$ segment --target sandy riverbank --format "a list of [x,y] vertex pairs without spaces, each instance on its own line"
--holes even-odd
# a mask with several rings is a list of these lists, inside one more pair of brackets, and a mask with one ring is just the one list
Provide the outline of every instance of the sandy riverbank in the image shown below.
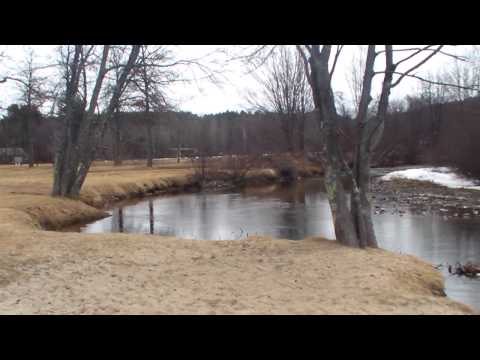
[[0,167],[0,314],[48,314],[52,313],[75,314],[145,313],[150,314],[448,314],[472,314],[472,309],[443,296],[443,276],[430,265],[412,256],[394,254],[380,249],[360,250],[343,247],[332,241],[317,239],[293,241],[254,237],[245,241],[195,241],[155,236],[124,234],[96,234],[62,233],[42,230],[40,225],[60,226],[81,218],[101,216],[101,206],[123,196],[160,187],[164,189],[184,186],[191,169],[185,164],[166,163],[149,169],[134,165],[114,168],[108,165],[96,166],[89,176],[80,201],[49,198],[51,167],[43,166],[35,169]]

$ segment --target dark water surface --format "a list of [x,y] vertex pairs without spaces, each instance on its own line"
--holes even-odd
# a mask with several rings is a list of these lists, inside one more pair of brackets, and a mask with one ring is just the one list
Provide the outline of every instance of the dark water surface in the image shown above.
[[[192,239],[240,239],[253,235],[267,235],[279,238],[302,239],[308,236],[321,236],[334,239],[334,234],[329,206],[321,179],[309,179],[288,187],[277,185],[261,188],[247,189],[230,193],[197,193],[158,197],[124,205],[110,211],[112,216],[81,227],[77,230],[88,233],[116,232],[145,233],[173,236]],[[435,265],[463,263],[470,261],[480,263],[480,221],[472,219],[444,219],[437,216],[415,216],[407,213],[403,216],[383,214],[373,216],[379,244],[383,248],[393,251],[415,255]],[[470,305],[480,310],[480,279],[472,279],[449,275],[445,265],[442,270],[446,280],[446,291],[449,297]]]

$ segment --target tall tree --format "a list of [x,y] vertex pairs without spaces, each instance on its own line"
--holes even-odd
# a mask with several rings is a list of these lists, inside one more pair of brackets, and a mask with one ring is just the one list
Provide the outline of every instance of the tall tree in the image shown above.
[[[106,74],[112,69],[109,65],[109,59],[110,45],[104,45],[98,52],[95,46],[76,45],[63,47],[61,64],[63,69],[63,78],[65,82],[60,117],[61,126],[57,142],[54,169],[54,181],[52,195],[59,196],[78,197],[90,167],[95,157],[96,151],[105,130],[106,123],[110,121],[122,94],[131,78],[131,73],[135,66],[141,45],[132,45],[128,58],[114,87],[105,110],[101,115],[98,111],[98,103]],[[89,96],[89,77],[91,68],[95,69],[95,77],[93,89]]]
[[[117,107],[113,110],[112,118],[108,125],[110,126],[110,131],[112,135],[112,145],[113,143],[112,154],[113,162],[114,166],[118,166],[122,164],[122,147],[123,149],[122,139],[123,133],[122,128],[122,124],[120,116],[123,108],[128,108],[129,94],[128,85],[118,100]],[[112,46],[111,51],[111,61],[113,68],[113,79],[109,82],[106,93],[106,98],[112,95],[121,76],[122,72],[122,65],[128,55],[128,46],[119,45],[117,46]]]
[[168,109],[169,105],[166,94],[166,88],[169,84],[177,79],[177,74],[173,69],[176,63],[172,61],[169,50],[165,47],[159,46],[141,45],[138,61],[138,65],[134,72],[132,80],[132,85],[137,93],[137,100],[133,103],[143,112],[143,116],[146,127],[147,149],[147,167],[153,167],[154,147],[153,135],[154,117],[155,113],[164,112]]
[[[112,138],[112,152],[113,164],[117,166],[122,164],[123,151],[124,145],[124,138],[122,117],[122,113],[136,110],[142,102],[137,89],[130,79],[117,102],[117,106],[114,110],[110,121],[106,123],[109,127]],[[124,65],[128,59],[129,55],[129,46],[123,45],[112,45],[110,48],[110,61],[112,70],[106,77],[106,90],[103,95],[103,100],[107,103],[113,94],[121,77]],[[136,64],[131,73],[132,79],[140,69],[141,65],[140,51],[136,61]]]
[[[5,55],[3,51],[0,51],[0,63],[1,65],[5,57]],[[5,83],[7,80],[5,76],[0,76],[0,84]]]
[[[407,77],[417,77],[412,73],[437,54],[442,52],[443,45],[430,45],[416,48],[396,50],[408,53],[395,62],[393,45],[385,45],[383,50],[377,52],[376,45],[368,45],[363,75],[361,96],[355,117],[356,131],[355,155],[352,167],[348,165],[339,140],[338,116],[332,84],[332,80],[343,46],[336,46],[335,52],[333,45],[306,45],[296,47],[302,57],[312,91],[317,120],[321,129],[320,140],[323,146],[322,163],[325,170],[325,184],[333,217],[336,237],[343,244],[355,247],[378,247],[373,225],[370,204],[368,197],[370,181],[370,159],[372,151],[378,143],[383,131],[383,126],[388,109],[391,90]],[[369,116],[368,110],[372,97],[372,83],[375,75],[382,75],[380,97],[373,116]],[[377,58],[383,58],[382,70],[376,72],[375,68]],[[409,66],[405,69],[399,70],[401,64]]]
[[462,101],[469,98],[475,97],[480,95],[480,47],[473,46],[462,53],[462,55],[456,56],[453,62],[442,67],[443,68],[434,75],[430,74],[426,76],[428,83],[423,83],[422,93],[428,88],[430,97],[434,97],[436,102],[453,101]]
[[286,47],[279,47],[266,62],[266,73],[257,77],[258,81],[262,89],[260,94],[254,94],[250,96],[249,101],[253,105],[259,110],[266,112],[270,112],[278,116],[280,121],[287,145],[288,152],[295,152],[295,150],[304,151],[305,121],[306,113],[313,110],[312,99],[308,82],[304,70],[304,66],[300,55]]
[[351,97],[353,101],[354,110],[355,114],[358,110],[360,103],[362,88],[363,79],[362,76],[363,70],[365,67],[366,56],[365,47],[361,45],[358,45],[355,50],[356,50],[353,54],[348,70],[346,74],[346,79],[348,84]]
[[14,75],[5,77],[4,81],[10,80],[14,82],[20,94],[20,98],[21,104],[25,106],[21,119],[23,126],[23,145],[28,156],[29,167],[33,167],[35,160],[34,146],[35,147],[32,131],[33,122],[38,119],[39,109],[50,97],[45,87],[46,77],[39,75],[39,72],[46,67],[35,64],[35,52],[30,48],[25,55],[24,62],[20,64],[20,70]]

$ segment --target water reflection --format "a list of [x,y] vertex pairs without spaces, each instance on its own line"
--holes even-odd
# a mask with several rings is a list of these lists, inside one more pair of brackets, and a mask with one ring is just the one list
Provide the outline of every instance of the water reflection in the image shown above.
[[153,200],[149,200],[149,218],[150,230],[150,234],[154,234],[154,213]]
[[480,280],[448,275],[446,264],[464,263],[470,261],[480,264],[480,242],[478,238],[480,231],[480,225],[478,221],[457,219],[444,220],[439,217],[423,217],[405,216],[401,218],[393,215],[383,215],[375,219],[375,227],[381,247],[394,251],[416,255],[435,265],[444,264],[442,271],[445,277],[446,292],[451,297],[480,309]]
[[[80,231],[92,233],[107,232],[122,232],[155,234],[194,239],[240,239],[253,235],[265,235],[279,238],[302,239],[308,236],[321,236],[334,239],[334,234],[330,210],[321,180],[311,179],[288,187],[282,186],[248,189],[241,192],[217,194],[209,193],[186,194],[167,197],[154,198],[114,209],[110,217],[85,226]],[[452,264],[469,261],[480,262],[480,224],[479,220],[453,219],[445,220],[439,217],[407,215],[403,216],[383,214],[374,217],[374,223],[380,246],[389,250],[418,256],[434,264]],[[480,309],[480,280],[450,276],[444,267],[447,294],[451,297],[467,303]]]
[[186,194],[152,199],[122,206],[111,211],[112,216],[85,226],[81,231],[91,233],[112,232],[145,233],[183,237],[194,239],[238,239],[253,235],[263,235],[293,239],[300,239],[312,235],[319,235],[331,238],[334,237],[329,208],[325,194],[319,191],[320,182],[307,182],[291,187],[277,186],[255,189],[248,189],[240,193],[213,194],[209,193]]

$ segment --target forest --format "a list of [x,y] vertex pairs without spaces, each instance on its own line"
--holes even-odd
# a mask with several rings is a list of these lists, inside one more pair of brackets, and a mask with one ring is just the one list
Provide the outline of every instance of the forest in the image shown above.
[[[384,167],[404,165],[444,165],[456,167],[465,174],[480,178],[480,167],[475,155],[480,151],[478,139],[478,118],[480,114],[480,97],[473,96],[466,99],[437,102],[420,95],[406,99],[390,110],[386,119],[383,138],[373,155],[373,165]],[[288,138],[277,115],[269,112],[228,112],[201,116],[186,112],[170,112],[152,113],[153,158],[176,157],[176,147],[193,148],[210,156],[239,154],[289,153]],[[54,156],[53,134],[58,118],[46,116],[37,111],[30,113],[26,106],[15,104],[10,106],[0,122],[0,148],[19,147],[27,149],[29,142],[33,144],[34,163],[52,163]],[[122,112],[118,115],[119,131],[119,158],[126,160],[147,158],[147,136],[149,129],[145,122],[143,112]],[[306,114],[303,134],[297,128],[293,136],[294,153],[315,153],[319,148],[315,134],[316,124],[312,114]],[[115,160],[115,128],[108,127],[96,159],[103,160]],[[341,126],[346,139],[354,136],[353,119],[347,115],[342,120]],[[30,133],[25,130],[25,121],[30,121]],[[11,163],[11,158],[0,159],[3,163]],[[345,146],[354,142],[349,140]]]

